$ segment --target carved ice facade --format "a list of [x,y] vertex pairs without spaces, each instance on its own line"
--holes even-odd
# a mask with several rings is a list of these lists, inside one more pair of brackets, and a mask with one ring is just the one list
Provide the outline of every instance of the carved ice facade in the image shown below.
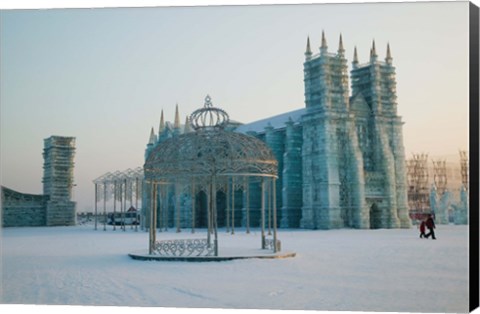
[[[262,140],[270,147],[278,162],[278,178],[275,192],[280,228],[324,229],[345,228],[409,228],[411,223],[408,212],[406,172],[403,140],[402,119],[397,113],[397,103],[395,73],[389,45],[385,61],[378,60],[374,41],[371,49],[369,62],[359,65],[356,48],[350,74],[352,95],[349,88],[348,66],[341,36],[337,53],[329,53],[323,32],[319,54],[313,55],[308,38],[304,64],[305,108],[292,111],[251,123],[233,127],[235,131],[252,135]],[[179,125],[178,106],[174,125],[165,123],[162,114],[158,137],[152,130],[145,156],[157,145],[161,145],[162,140],[188,131],[188,120],[184,128]],[[244,215],[247,195],[239,191],[236,207],[236,224],[243,227],[246,223]],[[248,204],[253,213],[261,206],[255,187],[251,185]],[[144,201],[148,203],[148,195],[144,195]],[[257,225],[253,217],[252,225]]]

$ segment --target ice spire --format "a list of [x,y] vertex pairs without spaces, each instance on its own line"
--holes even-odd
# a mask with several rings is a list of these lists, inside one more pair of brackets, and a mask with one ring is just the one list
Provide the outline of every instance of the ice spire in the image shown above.
[[357,49],[355,45],[354,49],[354,53],[352,65],[353,68],[357,68],[358,64],[358,58]]
[[371,50],[370,55],[371,60],[376,60],[377,56],[375,45],[375,40],[373,40],[372,46]]
[[307,39],[307,43],[305,55],[306,60],[310,60],[312,55],[312,53],[310,45],[310,40],[308,35]]
[[163,109],[162,108],[161,114],[159,128],[159,135],[163,132],[165,128],[164,115]]
[[150,135],[148,145],[151,145],[155,144],[156,140],[156,136],[154,130],[154,129],[152,126]]
[[343,44],[342,35],[340,32],[339,44],[338,53],[339,54],[343,55],[345,51]]
[[184,133],[188,133],[192,131],[191,130],[190,121],[188,116],[186,116],[185,122]]
[[389,43],[387,43],[387,51],[386,60],[385,58],[386,63],[391,64],[392,62],[392,58],[391,54],[390,47]]
[[326,40],[324,31],[322,29],[322,38],[320,50],[322,54],[325,53],[327,53],[328,48]]
[[178,108],[178,104],[177,102],[176,107],[174,123],[174,129],[179,129],[180,127],[180,121]]

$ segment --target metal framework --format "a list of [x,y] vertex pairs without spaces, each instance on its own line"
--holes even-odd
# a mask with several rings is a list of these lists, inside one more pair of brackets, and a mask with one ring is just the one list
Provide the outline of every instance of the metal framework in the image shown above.
[[468,192],[469,184],[469,174],[468,176],[469,168],[468,156],[467,151],[460,150],[462,151],[459,151],[460,155],[461,176],[462,180],[462,184]]
[[[143,180],[144,176],[142,167],[138,167],[135,169],[128,169],[124,171],[108,172],[93,180],[95,187],[95,230],[97,230],[98,218],[98,210],[97,203],[103,200],[104,231],[106,230],[107,218],[107,201],[113,199],[113,214],[115,218],[117,211],[117,202],[120,202],[119,212],[121,216],[121,221],[120,225],[122,230],[125,231],[125,215],[127,211],[127,200],[138,212],[138,201],[142,194],[143,186]],[[135,225],[135,231],[138,231],[138,221]],[[114,222],[113,226],[113,230],[116,230],[116,226]],[[135,197],[135,203],[132,201]],[[131,227],[133,230],[133,225]]]
[[447,191],[447,186],[448,182],[447,177],[447,172],[446,161],[444,160],[432,160],[433,166],[434,178],[434,184],[436,188],[438,195],[441,196]]
[[422,154],[413,154],[412,158],[407,161],[407,170],[408,192],[408,199],[410,210],[412,211],[422,212],[430,210],[429,197],[429,188],[428,159],[428,154]]
[[[189,120],[194,131],[167,139],[154,147],[147,157],[144,167],[145,182],[150,194],[151,204],[146,204],[150,209],[150,233],[149,254],[178,256],[182,254],[209,255],[218,256],[217,210],[217,192],[222,191],[227,193],[227,202],[226,215],[231,209],[231,217],[227,215],[227,221],[231,221],[232,234],[234,232],[234,219],[235,191],[243,189],[248,194],[249,183],[261,181],[261,225],[262,249],[266,249],[268,240],[265,235],[265,209],[272,192],[273,240],[272,248],[274,252],[279,251],[280,246],[277,240],[276,225],[275,183],[277,178],[277,162],[270,149],[261,141],[251,136],[226,130],[229,120],[228,114],[224,110],[213,107],[210,96],[206,96],[204,107],[193,112]],[[191,199],[192,232],[194,230],[195,212],[195,199],[201,191],[206,194],[207,200],[207,239],[156,241],[157,221],[166,221],[164,208],[169,205],[168,190],[174,190],[177,232],[180,232],[180,195],[190,195]]]

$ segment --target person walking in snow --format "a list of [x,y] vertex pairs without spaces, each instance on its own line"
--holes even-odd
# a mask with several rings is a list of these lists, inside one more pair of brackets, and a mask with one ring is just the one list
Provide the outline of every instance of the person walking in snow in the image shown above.
[[425,223],[426,227],[430,230],[429,231],[425,236],[425,238],[427,238],[431,235],[433,240],[435,240],[436,239],[434,231],[435,227],[434,219],[433,218],[432,214],[429,214],[429,215]]
[[425,220],[422,220],[419,227],[420,233],[420,238],[424,238],[425,236],[426,224]]

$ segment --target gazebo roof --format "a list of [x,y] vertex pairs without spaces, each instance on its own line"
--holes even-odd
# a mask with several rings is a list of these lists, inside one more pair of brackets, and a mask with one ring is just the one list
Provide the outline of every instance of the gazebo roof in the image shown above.
[[195,111],[191,116],[190,120],[195,131],[170,138],[160,143],[152,149],[144,165],[145,179],[168,183],[175,181],[187,181],[193,178],[207,179],[213,176],[260,176],[277,177],[277,162],[271,150],[260,140],[252,136],[225,130],[224,126],[228,124],[229,119],[225,111],[213,107],[208,96],[204,108]]

